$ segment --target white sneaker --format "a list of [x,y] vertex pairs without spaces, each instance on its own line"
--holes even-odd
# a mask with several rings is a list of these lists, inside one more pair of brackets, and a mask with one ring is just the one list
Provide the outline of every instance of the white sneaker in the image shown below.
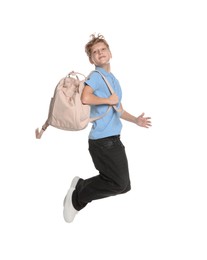
[[69,190],[64,200],[64,206],[63,215],[66,222],[71,223],[74,219],[76,215],[78,212],[74,207],[72,203],[72,197],[73,191],[74,191],[78,181],[81,178],[77,177],[73,177],[75,178],[73,179]]
[[80,178],[80,177],[77,176],[73,178],[72,182],[70,187],[73,187],[75,189],[78,182]]
[[68,192],[65,198],[64,202],[64,206],[63,215],[66,222],[71,223],[74,219],[78,211],[73,207],[72,200],[72,196],[73,192],[75,189],[71,187]]
[[[70,188],[74,188],[75,189],[78,182],[80,178],[81,177],[75,176],[77,177],[74,177],[71,183]],[[66,198],[67,195],[66,195],[63,202],[63,206],[65,206],[65,202]]]

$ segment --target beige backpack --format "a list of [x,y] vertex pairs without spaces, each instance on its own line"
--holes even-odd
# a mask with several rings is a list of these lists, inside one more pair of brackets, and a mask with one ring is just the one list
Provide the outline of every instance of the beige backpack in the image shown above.
[[[107,114],[112,107],[113,106],[109,106],[105,114],[95,118],[90,118],[90,105],[83,105],[81,101],[81,96],[84,86],[84,81],[90,76],[93,71],[89,74],[87,78],[81,73],[72,71],[65,77],[60,80],[55,89],[54,94],[52,98],[50,103],[48,117],[46,121],[41,130],[37,128],[35,132],[37,139],[40,139],[43,133],[49,125],[59,129],[71,131],[78,131],[86,128],[89,123],[101,118]],[[111,93],[114,92],[112,88],[104,76],[99,70],[94,70],[100,74],[108,87]],[[81,80],[79,79],[80,75],[83,79]],[[113,107],[117,110],[115,106]]]

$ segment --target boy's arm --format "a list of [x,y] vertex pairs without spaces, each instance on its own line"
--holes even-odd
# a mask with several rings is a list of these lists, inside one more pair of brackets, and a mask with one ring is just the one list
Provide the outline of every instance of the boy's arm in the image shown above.
[[83,104],[88,105],[100,105],[104,104],[111,105],[116,105],[118,102],[118,97],[115,93],[111,95],[107,98],[105,98],[99,97],[93,94],[93,89],[88,85],[87,84],[84,88],[81,96],[81,100]]

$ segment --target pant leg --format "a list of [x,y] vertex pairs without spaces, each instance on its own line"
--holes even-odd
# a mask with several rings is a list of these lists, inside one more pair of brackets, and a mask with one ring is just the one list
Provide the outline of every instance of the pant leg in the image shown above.
[[130,182],[127,157],[125,152],[125,148],[120,139],[118,135],[113,137],[111,137],[95,140],[89,140],[89,151],[93,161],[95,167],[99,173],[98,175],[88,179],[80,179],[77,185],[73,195],[73,202],[75,209],[79,210],[86,206],[91,201],[115,195],[125,193],[131,189]]

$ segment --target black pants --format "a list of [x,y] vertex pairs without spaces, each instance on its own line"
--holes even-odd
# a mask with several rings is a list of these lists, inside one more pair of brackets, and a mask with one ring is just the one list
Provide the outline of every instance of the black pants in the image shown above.
[[115,195],[125,193],[131,189],[130,182],[129,174],[127,156],[126,158],[125,148],[121,141],[119,136],[114,136],[95,140],[89,140],[89,151],[93,161],[95,168],[99,171],[99,175],[83,180],[81,178],[77,184],[76,189],[73,193],[72,201],[74,206],[76,210],[80,210],[87,205],[91,201]]

